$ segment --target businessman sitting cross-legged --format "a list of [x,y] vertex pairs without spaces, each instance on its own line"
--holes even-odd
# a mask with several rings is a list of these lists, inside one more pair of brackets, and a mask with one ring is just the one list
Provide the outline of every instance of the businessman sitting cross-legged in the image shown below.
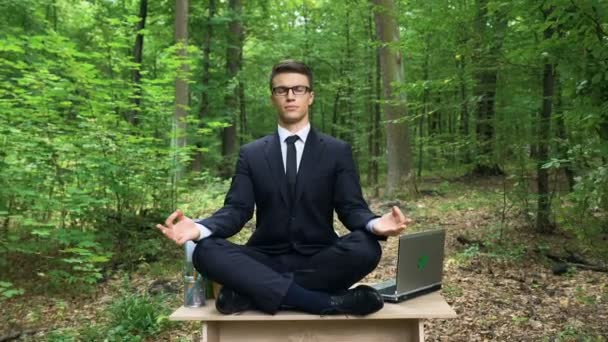
[[[216,300],[216,309],[222,313],[231,314],[250,309],[256,309],[273,314],[282,308],[323,315],[336,314],[367,315],[383,308],[383,301],[377,290],[365,285],[349,288],[375,269],[381,257],[381,248],[378,241],[400,234],[410,222],[397,207],[380,217],[371,212],[363,197],[350,146],[344,142],[316,131],[309,123],[309,108],[314,99],[312,71],[304,63],[288,60],[279,63],[273,67],[270,78],[271,101],[278,113],[278,131],[241,147],[234,176],[223,207],[208,218],[196,221],[187,217],[179,210],[171,214],[163,225],[156,226],[168,237],[180,245],[191,239],[197,243],[193,256],[193,263],[197,270],[223,286]],[[246,245],[236,245],[226,239],[237,233],[253,215],[256,206],[256,228]],[[337,236],[333,227],[333,210],[351,233],[341,237]]]

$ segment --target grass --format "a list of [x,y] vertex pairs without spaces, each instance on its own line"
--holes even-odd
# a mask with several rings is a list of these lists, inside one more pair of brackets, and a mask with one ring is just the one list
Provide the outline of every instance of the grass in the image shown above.
[[123,286],[119,291],[120,295],[102,311],[98,322],[91,324],[85,324],[78,327],[69,327],[54,329],[47,337],[49,341],[119,341],[140,342],[155,336],[165,330],[171,329],[175,323],[168,322],[168,316],[171,308],[175,306],[172,299],[165,295],[153,295],[139,292],[128,285],[127,281],[123,281]]
[[606,342],[607,338],[599,335],[591,335],[586,332],[583,328],[577,327],[571,324],[566,324],[566,326],[554,336],[548,337],[544,339],[544,341],[565,342]]

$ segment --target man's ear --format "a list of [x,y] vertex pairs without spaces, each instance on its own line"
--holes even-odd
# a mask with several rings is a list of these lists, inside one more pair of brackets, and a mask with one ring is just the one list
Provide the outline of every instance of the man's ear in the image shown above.
[[314,93],[312,90],[310,93],[310,97],[308,101],[308,104],[309,106],[313,104],[314,100]]

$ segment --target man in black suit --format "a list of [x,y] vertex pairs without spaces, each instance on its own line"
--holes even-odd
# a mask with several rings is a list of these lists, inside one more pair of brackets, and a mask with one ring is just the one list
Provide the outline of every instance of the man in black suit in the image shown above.
[[[288,60],[274,65],[270,78],[271,100],[278,113],[278,129],[276,133],[257,140],[241,147],[234,177],[222,208],[206,219],[192,220],[178,210],[169,216],[164,225],[157,226],[166,236],[180,245],[190,240],[198,242],[193,255],[193,263],[198,270],[223,286],[216,301],[216,307],[221,313],[229,314],[255,308],[271,314],[285,308],[318,314],[343,314],[366,315],[382,308],[383,302],[378,292],[371,287],[363,285],[348,289],[376,268],[381,256],[381,247],[377,241],[401,234],[409,222],[397,206],[381,217],[371,212],[363,197],[351,149],[347,143],[316,131],[310,126],[308,110],[314,99],[312,71],[304,63]],[[256,210],[256,228],[246,245],[237,245],[225,240],[239,231],[254,213],[254,206]],[[337,236],[333,227],[333,211],[351,232],[343,237]]]

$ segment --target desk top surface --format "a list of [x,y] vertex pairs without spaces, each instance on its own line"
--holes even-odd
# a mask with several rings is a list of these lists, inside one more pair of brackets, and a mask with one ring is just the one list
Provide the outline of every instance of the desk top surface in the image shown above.
[[224,315],[218,312],[215,308],[215,304],[213,300],[208,300],[205,306],[196,308],[189,308],[182,306],[170,315],[169,319],[177,321],[191,320],[210,321],[290,321],[323,320],[366,319],[415,319],[438,318],[453,318],[457,317],[455,311],[451,308],[438,291],[431,293],[402,302],[397,304],[385,303],[384,308],[376,313],[362,317],[342,315],[332,315],[324,316],[314,315],[291,311],[280,311],[275,315],[271,315],[256,311],[248,311],[233,315]]

